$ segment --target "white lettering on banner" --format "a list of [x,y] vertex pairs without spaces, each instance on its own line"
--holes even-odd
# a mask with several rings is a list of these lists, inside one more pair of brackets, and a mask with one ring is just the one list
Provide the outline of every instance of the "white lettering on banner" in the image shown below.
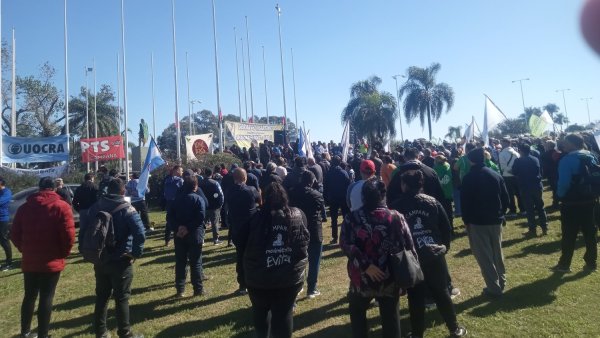
[[2,150],[3,154],[2,158],[4,163],[26,163],[55,162],[68,161],[69,157],[68,150],[69,135],[63,135],[52,137],[37,138],[17,137],[12,137],[4,135],[3,138]]
[[[102,140],[104,141],[99,141],[87,142],[81,141],[82,152],[84,152],[90,148],[90,146],[92,147],[92,151],[96,153],[101,152],[105,152],[109,150],[110,150],[109,140]],[[99,152],[98,146],[100,146],[100,150]]]
[[284,129],[284,125],[276,124],[261,124],[232,122],[226,121],[224,125],[237,145],[241,147],[250,147],[251,143],[255,142],[256,143],[262,142],[265,140],[274,141],[274,131],[279,131]]
[[36,176],[40,178],[44,177],[48,177],[55,178],[60,177],[66,172],[68,165],[62,165],[57,167],[42,169],[15,169],[6,167],[2,167],[2,169],[17,175],[27,175]]

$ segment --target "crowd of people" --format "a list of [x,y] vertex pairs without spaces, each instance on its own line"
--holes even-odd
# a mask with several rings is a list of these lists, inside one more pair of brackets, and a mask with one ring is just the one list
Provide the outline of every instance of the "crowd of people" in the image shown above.
[[[472,252],[480,268],[484,284],[483,295],[495,299],[503,295],[507,281],[502,248],[502,228],[507,218],[525,216],[528,226],[526,237],[548,234],[548,220],[542,196],[545,178],[553,194],[552,208],[561,208],[561,259],[552,269],[560,274],[570,271],[577,234],[582,231],[586,244],[584,270],[594,272],[597,266],[598,195],[591,191],[584,172],[598,163],[598,146],[589,135],[570,134],[558,139],[492,139],[489,146],[483,142],[432,144],[424,140],[406,141],[389,150],[380,143],[370,146],[363,140],[349,150],[332,142],[311,144],[313,157],[298,156],[295,144],[280,146],[266,141],[248,149],[233,146],[225,150],[239,158],[239,165],[186,169],[174,164],[164,182],[165,246],[174,245],[174,297],[185,297],[188,267],[194,296],[205,296],[202,254],[207,229],[211,228],[213,245],[222,245],[223,230],[227,228],[227,246],[235,246],[238,295],[250,297],[256,337],[292,337],[295,301],[305,288],[308,299],[322,296],[318,286],[323,243],[323,224],[330,218],[332,242],[347,256],[349,314],[354,337],[368,337],[366,312],[373,302],[379,306],[383,337],[400,337],[399,296],[407,294],[410,319],[409,337],[424,337],[426,305],[436,304],[451,337],[467,336],[467,329],[458,323],[453,301],[461,292],[454,285],[445,257],[458,230],[458,218],[464,223]],[[148,218],[148,208],[144,195],[138,192],[139,174],[133,173],[126,184],[116,171],[102,168],[97,186],[91,173],[71,197],[61,180],[40,179],[39,189],[17,212],[9,228],[7,204],[12,194],[0,177],[0,224],[7,269],[13,267],[9,238],[22,254],[25,294],[21,311],[21,337],[30,337],[35,301],[39,294],[37,337],[48,337],[53,294],[68,256],[76,240],[70,203],[80,214],[79,248],[82,253],[90,235],[106,224],[106,246],[100,248],[100,259],[95,261],[96,295],[93,326],[97,337],[110,337],[106,322],[109,297],[114,296],[118,337],[141,337],[130,330],[129,304],[134,261],[142,255],[146,232],[156,231]],[[404,249],[417,256],[424,280],[410,288],[401,288],[392,275],[390,257]]]

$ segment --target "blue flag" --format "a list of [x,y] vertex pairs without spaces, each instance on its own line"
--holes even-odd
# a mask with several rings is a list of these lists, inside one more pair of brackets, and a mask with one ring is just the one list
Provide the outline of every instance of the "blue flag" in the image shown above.
[[298,130],[298,138],[297,142],[298,154],[300,157],[305,157],[306,155],[304,150],[305,144],[304,145],[305,141],[304,134],[301,127]]
[[149,178],[152,171],[160,167],[166,163],[162,158],[159,150],[153,138],[151,138],[146,158],[140,176],[138,186],[137,184],[138,195],[143,198],[144,197],[148,187]]

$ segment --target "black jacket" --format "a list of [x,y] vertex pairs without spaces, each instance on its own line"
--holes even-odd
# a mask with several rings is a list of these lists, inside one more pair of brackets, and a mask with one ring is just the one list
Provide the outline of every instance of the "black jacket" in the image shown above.
[[329,203],[346,204],[346,195],[348,188],[351,182],[347,172],[340,167],[341,166],[332,167],[327,174],[326,177],[324,189],[325,189],[325,195]]
[[260,199],[260,196],[257,190],[253,187],[243,184],[235,184],[226,192],[225,197],[228,210],[228,224],[229,224],[232,237],[244,236],[248,228],[248,223],[251,218],[257,211],[257,203]]
[[302,166],[303,167],[294,166],[294,168],[289,172],[288,173],[284,179],[282,184],[288,193],[288,194],[294,189],[301,183],[302,174],[307,170],[306,167]]
[[[396,210],[403,214],[411,231],[411,233],[420,261],[425,262],[444,252],[449,249],[451,237],[452,229],[445,211],[442,205],[433,197],[423,194],[403,194],[400,198],[392,202],[389,206],[390,209]],[[441,244],[446,248],[440,248]]]
[[401,186],[401,175],[410,170],[420,170],[424,176],[424,193],[435,198],[438,202],[442,203],[445,199],[443,189],[435,171],[431,168],[418,161],[410,161],[400,166],[395,170],[388,186],[386,195],[387,201],[393,201],[401,197],[402,193]]
[[277,183],[281,184],[283,180],[282,180],[280,176],[273,172],[269,172],[271,173],[266,173],[263,178],[260,182],[261,186],[261,190],[264,194],[264,192],[269,185],[274,182]]
[[94,183],[90,181],[86,181],[79,186],[76,190],[72,201],[74,209],[78,212],[89,208],[97,201],[98,197],[98,189]]
[[313,165],[306,168],[310,171],[315,175],[316,182],[316,186],[322,188],[323,186],[323,172],[321,166],[317,164]]
[[197,242],[195,243],[201,243],[204,236],[204,221],[206,213],[206,202],[196,193],[187,193],[180,191],[177,195],[174,202],[167,211],[167,219],[172,231],[177,232],[179,226],[185,226],[189,232],[187,236],[189,236]]
[[322,242],[323,241],[322,234],[322,221],[320,213],[324,204],[324,199],[322,194],[318,191],[310,187],[303,187],[295,190],[290,195],[290,205],[299,208],[305,215],[307,219],[307,225],[310,235],[310,240]]
[[251,288],[264,289],[278,289],[285,288],[300,284],[304,281],[308,255],[307,251],[309,240],[309,235],[306,225],[306,217],[298,208],[290,208],[291,218],[287,226],[283,210],[277,210],[270,213],[264,210],[254,215],[250,223],[249,234],[245,243],[245,248],[243,264],[247,286]]
[[259,183],[259,179],[253,174],[249,172],[247,174],[247,179],[246,184],[253,187],[258,191],[260,188]]
[[500,225],[504,220],[504,215],[509,205],[509,199],[507,190],[503,177],[491,169],[480,165],[473,165],[469,173],[464,176],[461,189],[461,208],[462,218],[465,224],[486,225]]
[[199,187],[204,194],[207,199],[207,204],[206,206],[207,210],[216,210],[222,207],[224,202],[224,195],[220,185],[217,181],[209,178],[207,178],[200,181]]

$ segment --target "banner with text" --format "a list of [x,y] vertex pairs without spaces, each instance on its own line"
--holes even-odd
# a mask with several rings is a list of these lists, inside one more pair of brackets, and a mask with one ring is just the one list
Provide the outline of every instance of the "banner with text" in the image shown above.
[[3,136],[2,159],[2,163],[28,163],[69,161],[68,142],[68,135],[60,135],[60,136],[41,138],[13,137],[7,136]]
[[198,156],[206,153],[210,154],[211,150],[213,135],[212,133],[208,134],[185,136],[186,144],[187,156],[188,160],[193,159],[197,159]]
[[225,124],[226,128],[231,134],[236,144],[241,148],[246,147],[248,149],[253,142],[257,147],[259,143],[263,143],[265,139],[274,142],[274,131],[280,131],[284,129],[284,125],[278,124],[275,125],[271,124],[260,124],[250,123],[230,122],[228,120]]
[[40,178],[46,177],[57,178],[62,176],[67,170],[68,166],[66,164],[64,165],[58,166],[50,168],[42,169],[15,169],[7,167],[2,167],[2,169],[14,174],[21,175],[27,175],[36,176]]
[[80,140],[82,155],[82,162],[85,163],[99,161],[105,161],[121,159],[125,158],[123,144],[123,140],[121,136],[110,136],[108,137],[85,139]]

